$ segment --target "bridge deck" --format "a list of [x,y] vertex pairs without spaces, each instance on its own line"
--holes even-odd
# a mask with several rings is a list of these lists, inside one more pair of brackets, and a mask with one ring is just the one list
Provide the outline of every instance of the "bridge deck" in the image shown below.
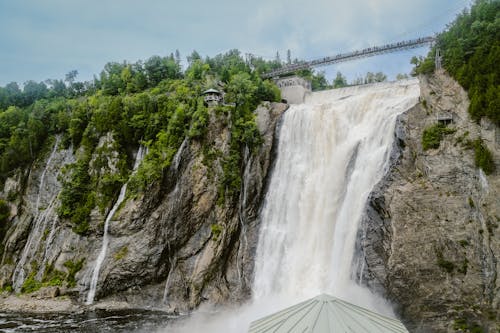
[[307,69],[314,67],[324,66],[336,63],[348,61],[377,55],[387,53],[396,52],[402,50],[417,48],[435,41],[435,37],[424,37],[422,38],[414,39],[395,43],[372,47],[361,50],[345,53],[341,53],[334,56],[322,58],[306,62],[303,62],[282,67],[282,68],[266,73],[262,74],[262,78],[271,78],[290,73],[300,70]]

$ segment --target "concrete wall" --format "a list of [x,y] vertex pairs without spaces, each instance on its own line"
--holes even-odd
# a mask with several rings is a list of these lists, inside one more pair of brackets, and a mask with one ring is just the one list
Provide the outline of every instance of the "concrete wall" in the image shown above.
[[292,86],[280,88],[281,92],[282,99],[286,100],[288,104],[300,104],[304,103],[305,98],[306,94],[310,92],[311,91],[299,85],[295,86]]
[[307,93],[311,92],[311,83],[303,78],[296,76],[291,76],[293,77],[282,78],[275,81],[277,85],[281,91],[282,99],[284,99],[290,104],[302,104],[304,101]]

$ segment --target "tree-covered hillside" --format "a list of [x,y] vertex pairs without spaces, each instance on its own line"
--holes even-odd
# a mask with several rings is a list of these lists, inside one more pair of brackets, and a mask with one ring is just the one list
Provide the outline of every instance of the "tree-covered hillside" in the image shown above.
[[[189,56],[186,71],[182,70],[178,54],[165,57],[153,56],[144,62],[128,63],[111,62],[105,66],[99,77],[90,82],[75,82],[77,71],[69,72],[65,81],[57,80],[38,83],[30,81],[25,84],[22,91],[15,82],[0,88],[0,184],[21,168],[25,168],[35,161],[41,152],[47,150],[55,135],[59,135],[63,146],[72,148],[78,160],[67,169],[60,200],[59,215],[71,221],[76,232],[85,233],[88,229],[89,214],[94,207],[105,208],[113,201],[121,185],[128,179],[134,152],[140,144],[147,146],[149,152],[133,180],[131,188],[135,191],[145,191],[154,181],[159,181],[185,137],[198,141],[203,145],[209,113],[200,94],[206,89],[215,88],[225,91],[225,105],[217,107],[216,112],[224,114],[231,134],[230,153],[223,157],[224,178],[221,185],[221,200],[239,192],[239,175],[242,151],[245,146],[251,149],[260,144],[260,137],[252,112],[261,101],[280,101],[280,91],[272,82],[260,80],[260,72],[281,65],[253,58],[251,63],[244,61],[236,49],[215,57],[203,59],[195,51]],[[99,139],[110,134],[114,141],[112,149],[117,152],[118,170],[108,170],[101,160],[94,158],[103,154],[98,146]],[[104,174],[96,174],[92,169],[105,169]]]
[[[445,31],[438,35],[437,45],[441,50],[444,68],[467,90],[471,101],[469,111],[474,120],[479,120],[483,117],[487,117],[500,127],[500,0],[476,0],[470,8],[465,10],[449,25]],[[434,68],[435,47],[426,59],[421,61],[413,61],[417,65],[417,73],[425,73],[432,72]]]

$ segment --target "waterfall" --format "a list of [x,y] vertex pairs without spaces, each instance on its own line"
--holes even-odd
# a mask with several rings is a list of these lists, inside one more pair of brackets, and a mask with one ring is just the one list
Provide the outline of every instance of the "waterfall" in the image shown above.
[[231,309],[216,316],[199,310],[188,322],[177,325],[176,332],[241,332],[247,330],[251,321],[322,293],[326,293],[386,315],[392,315],[392,310],[385,300],[359,285],[355,278],[354,269],[356,236],[369,193],[386,172],[393,142],[397,116],[417,104],[420,92],[418,79],[316,92],[308,95],[304,104],[290,106],[283,116],[279,136],[276,160],[261,213],[261,224],[256,256],[252,301],[238,309]]
[[481,186],[482,191],[486,194],[490,193],[489,192],[489,186],[488,181],[484,172],[480,167],[479,170],[479,178]]
[[382,177],[386,169],[393,141],[396,117],[417,103],[420,92],[417,79],[394,83],[385,83],[332,90],[310,94],[303,105],[294,105],[285,113],[279,136],[279,144],[277,158],[261,215],[262,220],[255,264],[254,299],[258,300],[270,297],[284,297],[299,300],[315,296],[321,293],[329,293],[360,305],[377,310],[379,300],[358,285],[353,279],[352,271],[356,236],[368,195],[374,186]]
[[[86,304],[89,305],[93,303],[95,296],[98,279],[101,266],[106,256],[107,249],[109,241],[109,237],[108,232],[109,224],[114,215],[125,198],[128,182],[126,182],[120,189],[119,197],[106,217],[104,227],[103,239],[101,249],[95,263],[91,279],[89,292],[87,296]],[[143,146],[140,146],[137,152],[133,168],[133,172],[135,172],[139,166],[141,162],[144,157],[146,150]]]
[[52,160],[55,155],[57,147],[59,143],[60,137],[56,135],[56,139],[52,150],[50,154],[40,178],[37,196],[35,208],[35,212],[39,212],[38,211],[40,207],[40,201],[41,193],[42,193],[45,181],[45,177],[48,169]]
[[47,225],[48,216],[51,216],[53,211],[56,197],[55,195],[50,198],[48,205],[44,210],[40,211],[40,203],[42,195],[48,193],[45,189],[45,181],[47,172],[51,166],[51,163],[56,153],[60,138],[61,137],[57,136],[48,159],[47,160],[44,168],[40,176],[35,204],[35,208],[33,212],[35,215],[33,225],[22,253],[19,261],[17,264],[12,277],[14,289],[19,292],[23,284],[26,277],[24,267],[29,257],[31,257],[35,254],[42,239]]

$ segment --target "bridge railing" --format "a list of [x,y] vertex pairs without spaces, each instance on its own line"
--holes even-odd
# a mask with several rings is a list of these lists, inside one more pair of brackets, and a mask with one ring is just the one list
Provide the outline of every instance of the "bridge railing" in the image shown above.
[[421,38],[388,44],[381,46],[372,47],[361,50],[338,54],[334,56],[326,57],[306,62],[297,63],[297,64],[288,65],[276,70],[262,74],[262,78],[271,78],[309,68],[329,65],[331,64],[363,58],[381,54],[394,52],[407,49],[411,49],[420,47],[424,45],[433,43],[436,39],[430,36]]

